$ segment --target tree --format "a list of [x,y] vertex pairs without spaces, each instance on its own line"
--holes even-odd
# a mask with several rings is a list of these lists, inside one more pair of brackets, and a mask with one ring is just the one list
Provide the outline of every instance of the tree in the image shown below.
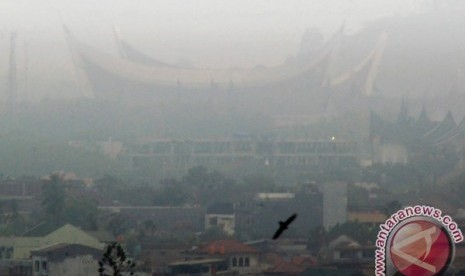
[[189,196],[185,189],[182,187],[178,185],[174,186],[168,186],[164,187],[157,191],[156,192],[153,199],[153,203],[154,205],[163,206],[178,206],[187,203]]
[[183,182],[196,187],[204,187],[208,185],[211,180],[210,173],[209,173],[207,168],[203,166],[195,166],[188,170],[188,171],[187,175],[183,177]]
[[307,244],[307,248],[312,254],[317,255],[322,247],[327,243],[328,236],[328,232],[326,230],[323,226],[319,226],[317,227],[312,229],[309,234],[309,238]]
[[50,180],[43,186],[43,199],[41,204],[47,219],[48,220],[58,225],[63,220],[63,216],[65,207],[65,199],[66,195],[62,183],[60,183],[58,175],[52,175]]
[[124,250],[121,245],[115,242],[108,245],[107,246],[102,258],[99,262],[99,267],[98,271],[100,276],[119,276],[134,275],[134,271],[135,263],[130,259],[126,257]]
[[79,226],[86,230],[94,231],[98,230],[98,225],[97,221],[98,209],[96,201],[89,198],[85,198],[81,197],[80,198],[66,197],[66,201],[67,201],[65,209],[63,212],[64,216],[64,220],[68,223]]
[[99,193],[111,199],[117,196],[118,191],[122,188],[123,184],[122,184],[121,180],[113,176],[106,174],[101,178],[97,179],[95,183],[95,186]]
[[227,177],[223,174],[217,171],[210,172],[206,167],[202,166],[196,166],[188,170],[187,176],[184,176],[181,182],[181,186],[192,191],[193,200],[195,204],[207,205],[211,204],[216,201],[220,200],[224,200],[224,195],[225,187],[232,187],[235,185],[235,181]]
[[386,214],[386,217],[390,217],[393,213],[401,209],[402,206],[398,200],[394,200],[390,201],[384,205],[382,211],[385,216]]
[[378,233],[379,228],[358,222],[359,221],[348,221],[342,224],[337,224],[328,230],[328,241],[336,238],[341,235],[347,235],[354,239],[358,242],[362,244],[371,243],[373,244],[376,239],[377,231]]
[[51,179],[44,184],[42,194],[41,211],[49,226],[53,228],[61,225],[65,223],[70,223],[86,230],[97,230],[97,218],[98,210],[96,201],[91,198],[84,197],[73,194],[72,188],[68,187],[65,191],[65,182],[61,181],[58,175],[52,175]]
[[228,237],[226,233],[220,228],[216,226],[213,226],[205,230],[200,236],[201,241],[205,242],[217,240],[227,239]]

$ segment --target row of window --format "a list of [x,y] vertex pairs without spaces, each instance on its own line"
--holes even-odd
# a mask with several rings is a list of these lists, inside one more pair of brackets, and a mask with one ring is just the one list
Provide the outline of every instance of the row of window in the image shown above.
[[285,153],[313,152],[321,153],[326,152],[336,153],[351,152],[355,152],[355,143],[351,143],[345,142],[346,143],[324,142],[326,143],[321,142],[299,143],[283,142],[278,144],[277,148],[278,148],[280,152]]
[[47,271],[48,267],[47,265],[47,261],[45,261],[35,260],[34,265],[34,271],[37,272],[42,271],[40,270],[44,271]]
[[[253,158],[249,157],[223,157],[201,156],[191,158],[187,157],[134,157],[132,165],[135,168],[141,168],[150,164],[164,168],[175,166],[193,166],[197,165],[212,166],[210,165],[222,166],[246,164],[248,162],[254,162]],[[268,165],[270,162],[276,165],[308,165],[331,164],[341,164],[354,161],[355,156],[350,155],[344,156],[320,156],[305,156],[283,155],[267,161]]]
[[249,257],[244,257],[246,258],[241,257],[237,258],[238,257],[233,257],[232,260],[232,266],[235,267],[249,267],[250,265],[250,261]]
[[[141,145],[135,149],[135,153],[148,154],[173,154],[208,153],[244,153],[248,152],[252,153],[256,148],[252,142],[198,142],[191,145],[186,143],[180,143],[160,142],[158,143]],[[307,152],[334,152],[338,153],[355,151],[356,147],[356,143],[352,142],[278,142],[275,144],[271,143],[267,144],[267,149],[262,148],[266,145],[259,145],[260,151],[270,151],[274,148],[284,153]]]
[[350,156],[317,156],[307,157],[299,156],[301,157],[289,156],[284,156],[276,158],[276,165],[308,165],[331,164],[341,164],[349,162],[354,161],[354,158]]
[[9,259],[11,259],[13,255],[13,247],[8,247],[0,246],[0,260]]

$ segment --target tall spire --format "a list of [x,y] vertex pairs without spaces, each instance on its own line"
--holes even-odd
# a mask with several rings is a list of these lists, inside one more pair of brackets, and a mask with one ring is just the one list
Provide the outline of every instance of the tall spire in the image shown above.
[[416,132],[417,132],[420,137],[423,136],[429,131],[434,128],[435,123],[431,121],[428,115],[428,113],[424,101],[422,107],[420,114],[417,119],[415,125]]
[[124,47],[122,44],[121,37],[121,33],[119,29],[116,25],[117,24],[113,24],[113,33],[119,56],[124,59],[127,59],[128,57]]
[[417,123],[420,124],[430,124],[431,122],[429,116],[428,116],[425,104],[424,102],[422,105],[422,108],[419,116],[417,120]]

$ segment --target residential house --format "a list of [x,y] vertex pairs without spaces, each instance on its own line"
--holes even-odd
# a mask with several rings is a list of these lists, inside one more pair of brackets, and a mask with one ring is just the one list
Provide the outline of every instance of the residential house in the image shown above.
[[0,260],[0,275],[5,276],[32,276],[32,261],[30,260]]
[[205,215],[205,228],[206,230],[213,227],[217,227],[221,229],[226,234],[230,236],[234,235],[235,231],[235,207],[233,203],[217,203],[207,208],[207,211]]
[[77,244],[70,244],[63,243],[49,246],[31,251],[32,261],[32,276],[60,276],[64,275],[71,276],[99,276],[98,269],[99,267],[98,262],[101,258],[103,254],[103,250],[88,246]]
[[82,230],[70,224],[67,224],[45,236],[33,237],[0,237],[0,244],[7,249],[5,252],[10,252],[4,256],[8,256],[7,260],[26,260],[30,258],[32,251],[41,248],[62,243],[73,244],[78,244],[98,249],[103,249],[104,243],[101,242],[96,238]]
[[317,191],[303,191],[299,193],[258,193],[254,200],[244,201],[236,205],[236,231],[242,236],[248,237],[250,240],[271,238],[279,226],[279,221],[284,221],[294,213],[297,213],[297,218],[282,235],[282,238],[305,238],[311,229],[322,225],[323,217],[323,196],[321,192]]
[[264,271],[263,275],[299,275],[308,268],[315,266],[316,262],[315,258],[307,255],[303,255],[301,256],[294,256],[288,260],[282,257],[275,258],[275,264],[268,269]]
[[[350,237],[345,235],[342,235],[329,242],[328,247],[331,254],[330,259],[332,263],[344,263],[351,262],[349,263],[358,262],[366,262],[370,261],[374,259],[374,252],[375,248],[363,246],[359,243]],[[372,253],[369,252],[373,251]]]
[[213,258],[225,260],[230,271],[232,271],[242,275],[255,275],[263,270],[263,268],[259,262],[259,254],[257,250],[250,246],[234,240],[218,240],[209,243],[201,247],[193,252],[194,256],[204,256],[208,258]]
[[204,276],[211,275],[234,275],[234,273],[228,269],[227,262],[226,260],[222,259],[208,258],[210,259],[191,260],[174,262],[169,265],[171,271],[169,275],[185,276],[192,275]]

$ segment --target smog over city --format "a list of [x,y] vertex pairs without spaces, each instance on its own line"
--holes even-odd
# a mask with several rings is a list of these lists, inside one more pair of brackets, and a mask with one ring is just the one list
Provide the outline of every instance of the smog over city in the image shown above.
[[[465,227],[465,4],[457,0],[399,0],[385,1],[287,0],[205,0],[139,1],[119,0],[5,0],[0,2],[0,275],[218,275],[394,275],[421,275],[439,271],[445,275],[465,273],[465,256],[460,229]],[[432,223],[443,231],[421,252],[404,251],[405,236],[424,229]],[[394,221],[397,226],[386,226],[399,210],[413,210],[420,205],[435,209]],[[434,241],[449,240],[449,255],[435,256]]]

